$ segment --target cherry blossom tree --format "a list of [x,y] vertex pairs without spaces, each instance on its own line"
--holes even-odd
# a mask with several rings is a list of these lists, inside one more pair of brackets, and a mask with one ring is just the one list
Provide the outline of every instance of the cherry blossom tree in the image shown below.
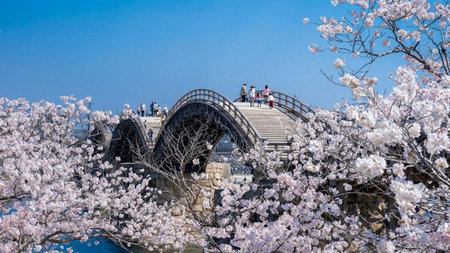
[[[352,74],[361,73],[365,74],[369,71],[371,64],[389,55],[399,55],[406,59],[413,70],[420,70],[438,78],[449,74],[450,68],[448,57],[448,52],[450,32],[448,25],[450,12],[448,4],[449,2],[445,0],[430,1],[424,0],[375,0],[331,0],[332,6],[347,5],[350,13],[348,17],[337,18],[331,17],[321,17],[319,23],[314,23],[321,35],[328,43],[328,48],[332,52],[345,54],[355,58],[365,59],[366,63],[356,68],[345,68],[345,71]],[[313,44],[309,49],[314,53],[328,49]],[[335,68],[343,68],[345,64],[342,59],[336,59]],[[305,18],[303,23],[310,23],[309,18]]]
[[[368,60],[356,69],[348,65],[349,60],[338,58],[333,62],[340,75],[339,83],[352,90],[354,100],[351,104],[345,101],[331,110],[319,109],[308,115],[308,121],[299,121],[290,148],[277,152],[265,152],[265,143],[259,143],[244,157],[256,172],[253,182],[248,184],[223,183],[217,206],[212,206],[209,217],[195,215],[195,208],[189,207],[176,218],[171,215],[171,203],[157,205],[158,192],[150,187],[150,178],[131,168],[116,168],[103,160],[102,147],[86,138],[74,138],[75,129],[84,129],[88,134],[97,123],[117,123],[118,118],[102,112],[91,112],[88,108],[89,99],[80,100],[64,97],[64,107],[45,102],[30,104],[24,100],[0,100],[0,190],[1,194],[0,245],[4,252],[49,249],[57,243],[105,236],[125,245],[141,245],[149,248],[182,250],[186,244],[196,244],[211,252],[333,252],[356,251],[401,252],[448,251],[450,243],[450,181],[448,168],[450,147],[448,118],[450,114],[449,66],[447,53],[450,33],[448,26],[450,9],[447,1],[405,0],[332,0],[333,6],[349,6],[350,16],[341,18],[322,17],[316,27],[332,51]],[[406,61],[405,66],[400,66],[392,78],[395,87],[389,95],[381,95],[376,92],[377,78],[369,76],[370,65],[388,55],[401,55]],[[199,186],[193,196],[212,194],[195,181],[205,179],[205,175],[192,174],[188,184]],[[308,48],[314,53],[325,51],[315,44]],[[125,110],[123,117],[133,117],[130,110]],[[179,172],[172,180],[185,180]],[[192,160],[194,166],[200,160]]]
[[[401,0],[332,0],[334,6],[349,4],[350,16],[341,19],[322,17],[317,29],[333,51],[367,59],[366,64],[355,69],[349,69],[344,60],[338,58],[334,63],[340,74],[340,84],[352,90],[354,103],[343,102],[332,110],[319,109],[305,122],[299,122],[289,153],[287,162],[281,159],[283,153],[265,153],[263,144],[258,144],[246,157],[260,176],[251,184],[237,185],[231,183],[225,186],[221,194],[222,201],[215,209],[212,225],[201,227],[203,233],[216,239],[219,245],[208,245],[207,248],[227,252],[315,252],[370,251],[387,252],[448,251],[450,244],[450,221],[449,217],[450,181],[448,168],[450,147],[448,118],[450,114],[449,67],[447,54],[450,32],[448,27],[450,8],[447,1]],[[392,93],[385,96],[376,93],[377,78],[369,76],[369,65],[391,54],[400,54],[406,61],[406,65],[399,67],[392,79],[394,85]],[[324,51],[315,44],[308,49],[314,53]],[[305,23],[311,22],[307,17]]]
[[77,100],[72,97],[62,97],[63,106],[43,101],[31,104],[23,99],[11,100],[0,98],[0,248],[2,252],[62,250],[67,242],[77,240],[85,241],[91,238],[105,237],[112,239],[124,247],[137,245],[151,249],[183,249],[186,237],[183,214],[174,219],[171,215],[168,203],[161,205],[156,204],[158,192],[150,187],[151,179],[130,168],[113,168],[112,164],[103,159],[103,146],[91,141],[88,133],[92,133],[96,124],[117,124],[120,118],[112,116],[110,112],[91,112],[88,107],[91,98]]

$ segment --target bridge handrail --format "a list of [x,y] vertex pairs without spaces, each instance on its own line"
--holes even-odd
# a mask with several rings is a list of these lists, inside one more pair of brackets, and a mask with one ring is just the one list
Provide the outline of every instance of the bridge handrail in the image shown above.
[[[295,112],[296,113],[301,117],[305,117],[305,113],[306,114],[310,112],[315,112],[311,108],[302,102],[298,99],[294,97],[278,91],[272,91],[274,90],[271,91],[275,99],[274,103],[284,109]],[[263,94],[263,90],[256,90],[256,93],[260,93],[261,95]],[[234,100],[234,102],[238,102],[241,98],[238,98]]]
[[[145,124],[141,119],[140,121],[140,117],[135,114],[134,114],[130,116],[126,116],[125,120],[126,119],[129,119],[133,121],[134,123],[134,124],[138,125],[138,126],[144,137],[145,142],[147,143],[150,141]],[[119,117],[121,122],[124,118],[124,113],[122,113]]]
[[188,102],[197,101],[207,101],[220,106],[224,109],[236,120],[246,133],[252,140],[255,143],[261,138],[255,128],[248,119],[236,105],[231,101],[221,94],[215,91],[208,89],[196,89],[187,93],[178,100],[174,105],[169,112],[167,117],[161,129],[163,129],[173,114],[178,111],[178,109]]
[[117,133],[116,131],[122,127],[122,123],[125,121],[130,120],[134,126],[136,126],[137,131],[137,135],[139,135],[139,136],[138,140],[142,140],[143,141],[142,146],[138,146],[146,149],[145,153],[147,153],[146,151],[150,149],[149,145],[148,144],[150,141],[149,137],[147,133],[146,128],[144,123],[138,116],[134,115],[124,117],[124,116],[123,112],[119,117],[120,117],[120,123],[117,125],[115,127],[111,134],[111,138],[109,146],[107,155],[111,158],[112,152],[111,147],[112,149],[112,143],[121,138],[119,135],[119,138],[115,139]]

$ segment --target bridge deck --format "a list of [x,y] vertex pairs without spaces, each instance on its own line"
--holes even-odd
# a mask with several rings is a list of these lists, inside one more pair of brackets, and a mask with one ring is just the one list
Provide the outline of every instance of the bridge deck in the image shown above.
[[155,139],[159,133],[162,125],[161,123],[161,119],[158,117],[140,117],[141,120],[144,124],[146,128],[146,129],[148,133],[148,129],[152,129],[153,133],[153,138]]
[[269,145],[268,149],[274,149],[277,145],[280,149],[288,143],[288,138],[294,134],[295,126],[295,122],[288,116],[277,109],[272,109],[268,106],[263,104],[260,108],[256,104],[252,107],[246,102],[235,102],[234,104],[241,110],[251,123],[254,127],[262,139],[267,139]]
[[147,143],[149,150],[153,150],[153,149],[155,142],[156,139],[161,129],[162,125],[161,118],[159,117],[140,117],[140,118],[144,125],[146,134],[148,134],[149,129],[152,129],[153,133],[153,140],[148,143]]

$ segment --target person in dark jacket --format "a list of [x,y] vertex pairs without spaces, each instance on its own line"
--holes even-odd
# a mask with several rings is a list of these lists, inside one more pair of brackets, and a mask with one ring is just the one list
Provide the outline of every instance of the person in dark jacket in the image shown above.
[[151,128],[149,128],[148,135],[150,139],[150,140],[153,144],[153,132]]
[[148,116],[154,116],[154,102],[152,101],[149,107],[151,108],[149,108],[150,110],[150,115]]

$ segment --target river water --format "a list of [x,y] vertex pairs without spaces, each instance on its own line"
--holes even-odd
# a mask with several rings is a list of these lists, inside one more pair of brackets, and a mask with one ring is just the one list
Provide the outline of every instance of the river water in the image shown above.
[[[106,239],[99,239],[100,243],[97,245],[94,244],[95,240],[89,240],[83,243],[77,242],[72,242],[67,245],[67,247],[72,247],[73,251],[79,253],[127,253],[127,251],[115,244],[111,241]],[[204,251],[200,248],[194,247],[186,247],[184,251],[186,253],[200,253]],[[152,253],[157,251],[148,251],[143,249],[137,248],[131,248],[130,251],[138,253]]]
[[97,239],[100,243],[97,245],[94,244],[95,240],[89,240],[86,242],[82,243],[78,241],[72,242],[67,245],[67,247],[72,247],[72,248],[74,252],[83,253],[89,253],[93,252],[98,253],[126,253],[127,251],[112,242],[112,241],[104,239]]

